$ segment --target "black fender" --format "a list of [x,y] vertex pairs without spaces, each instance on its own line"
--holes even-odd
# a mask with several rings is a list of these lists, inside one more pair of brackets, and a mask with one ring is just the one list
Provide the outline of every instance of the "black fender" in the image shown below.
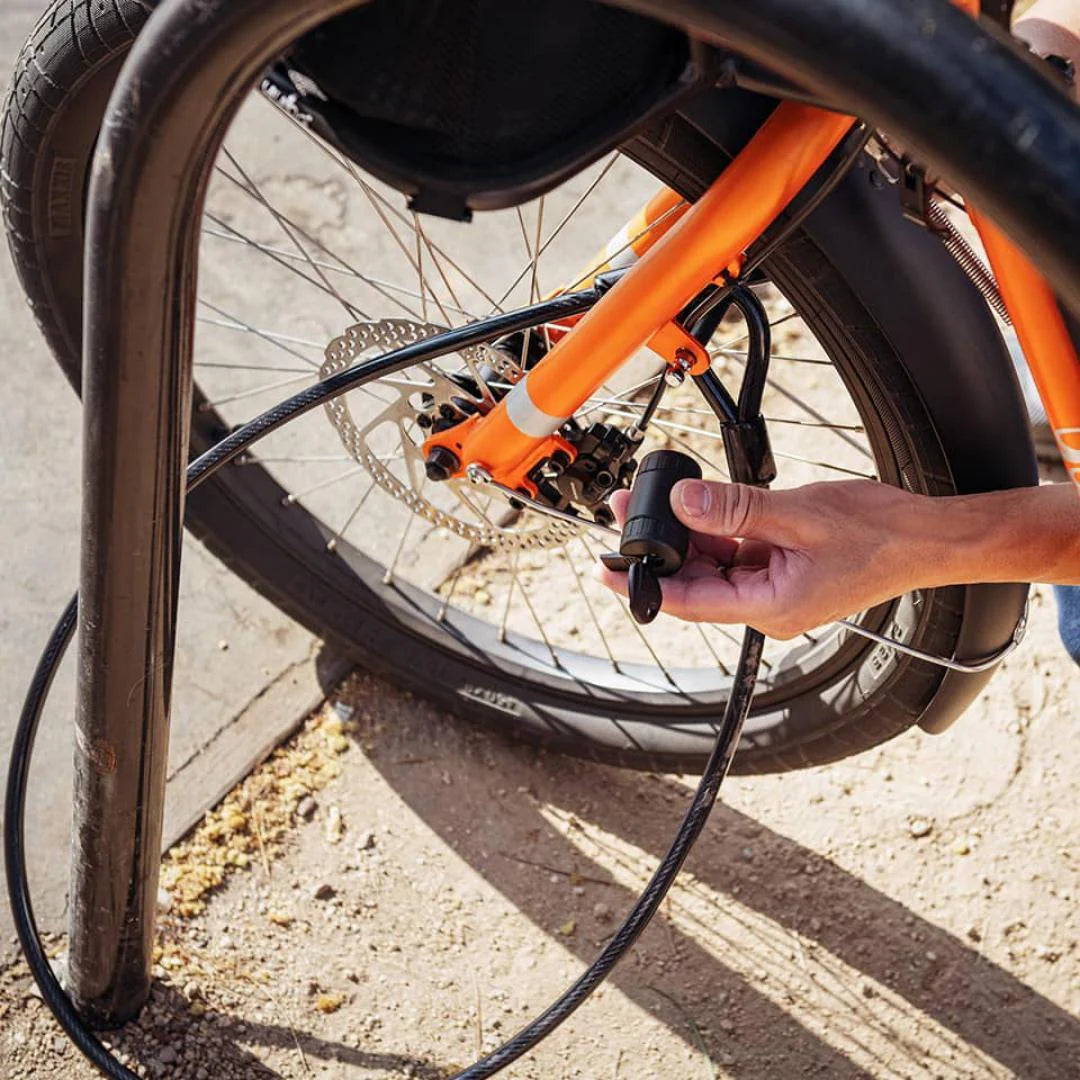
[[[882,177],[866,154],[808,218],[802,226],[846,280],[892,344],[935,425],[958,493],[966,494],[1038,484],[1038,472],[1025,405],[1009,353],[987,303],[937,238],[902,215],[898,191]],[[694,99],[666,126],[644,131],[623,150],[648,166],[677,142],[681,161],[694,161],[694,168],[680,172],[675,185],[694,199],[756,131],[775,106],[777,100],[739,89],[719,88]],[[1026,614],[1029,587],[1025,582],[970,585],[965,588],[963,620],[955,659],[981,660],[1008,645]],[[918,722],[925,731],[937,733],[946,729],[978,695],[994,671],[965,673],[942,669],[944,675],[932,702]]]
[[[1038,473],[1023,396],[1010,357],[987,303],[936,237],[903,217],[896,189],[885,183],[866,157],[807,220],[806,229],[878,321],[883,332],[892,343],[935,424],[959,494],[1037,485]],[[998,651],[1011,640],[1026,612],[1029,587],[1025,582],[970,585],[965,588],[963,623],[955,657],[959,660],[979,659]],[[995,669],[977,673],[947,671],[919,726],[937,734],[953,723],[984,687]],[[966,422],[954,422],[961,411]]]

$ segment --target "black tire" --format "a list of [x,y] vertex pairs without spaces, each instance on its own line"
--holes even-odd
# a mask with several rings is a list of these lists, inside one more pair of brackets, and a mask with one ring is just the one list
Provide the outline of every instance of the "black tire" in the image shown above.
[[[562,750],[627,766],[691,771],[700,766],[711,744],[717,701],[673,710],[664,694],[641,695],[630,702],[600,689],[587,697],[495,650],[481,662],[460,643],[433,637],[427,622],[412,609],[390,595],[359,553],[315,560],[327,536],[314,518],[281,506],[282,488],[262,469],[223,470],[189,501],[188,525],[218,557],[279,607],[364,665],[489,726]],[[13,258],[37,320],[69,380],[78,385],[81,317],[82,199],[90,154],[108,94],[124,55],[154,5],[138,0],[57,0],[42,17],[18,60],[0,134],[0,191]],[[799,231],[770,262],[769,275],[801,313],[831,357],[889,459],[882,478],[940,496],[956,491],[938,433],[896,350],[879,328],[879,322],[808,234]],[[830,762],[877,745],[919,721],[941,684],[942,670],[851,639],[797,691],[759,699],[747,725],[735,772],[771,772]],[[894,624],[914,646],[950,656],[963,629],[964,589],[952,588],[925,593],[917,606],[904,598],[877,611],[879,625]],[[666,183],[693,195],[707,177],[702,176],[701,135],[677,119],[668,122],[662,144],[637,143],[634,155]],[[196,411],[193,438],[199,450],[223,434],[215,415]]]

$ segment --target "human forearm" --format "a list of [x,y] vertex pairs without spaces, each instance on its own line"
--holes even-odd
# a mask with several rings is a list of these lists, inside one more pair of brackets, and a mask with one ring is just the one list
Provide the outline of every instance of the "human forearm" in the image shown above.
[[1080,0],[1038,0],[1023,15],[1017,18],[1012,28],[1014,35],[1026,42],[1036,54],[1044,56],[1054,54],[1064,57],[1080,68]]
[[1072,484],[1059,484],[924,501],[920,508],[930,540],[919,576],[922,586],[1001,581],[1027,581],[1060,584],[1080,584],[1080,496]]

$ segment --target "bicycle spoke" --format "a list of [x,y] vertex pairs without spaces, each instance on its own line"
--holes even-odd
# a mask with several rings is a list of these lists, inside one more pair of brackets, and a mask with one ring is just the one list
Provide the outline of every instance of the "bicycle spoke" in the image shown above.
[[362,465],[355,465],[349,469],[300,491],[290,493],[282,498],[282,505],[287,506],[293,505],[299,500],[311,494],[324,489],[361,472],[367,472]]
[[309,374],[307,369],[286,366],[207,361],[194,361],[194,367],[199,368],[223,369],[268,372]]
[[335,551],[338,544],[376,486],[376,480],[372,477],[367,489],[350,512],[342,525],[331,537],[326,543],[326,551]]
[[[538,278],[538,266],[540,237],[542,226],[545,197],[541,196],[538,205],[534,244],[531,247],[525,227],[524,219],[519,206],[517,209],[526,249],[531,254],[531,272],[529,302],[534,304],[539,297]],[[532,328],[528,326],[523,335],[523,340],[520,365],[523,370],[527,367],[527,360]]]
[[[632,627],[668,683],[674,687],[678,685],[667,668],[660,659],[652,645],[648,640],[641,627],[631,614],[625,598],[618,596],[623,613],[625,621]],[[579,538],[589,554],[591,561],[595,564],[598,560],[590,545],[583,534]]]
[[[265,330],[256,330],[240,323],[223,319],[213,319],[207,316],[196,316],[196,321],[201,323],[235,331],[256,334],[273,343],[281,342],[288,344],[294,344],[318,350],[321,352],[325,349],[325,345],[317,342]],[[200,298],[199,303],[207,303]],[[308,358],[303,358],[306,363]]]
[[317,362],[299,352],[283,340],[249,324],[236,316],[217,307],[205,299],[199,298],[199,303],[224,319],[235,323],[237,329],[252,334],[298,359],[309,367],[315,369],[320,366]]
[[[540,245],[539,254],[543,255],[547,248],[558,236],[618,160],[619,156],[617,151],[609,159],[598,176],[591,183],[584,193],[578,199],[544,242]],[[531,259],[520,271],[499,299],[500,304],[505,302],[519,283],[523,280],[529,272],[531,264]]]
[[562,547],[565,559],[571,570],[580,593],[612,666],[616,672],[620,671],[619,665],[591,601],[585,588],[580,575],[573,561],[569,545],[564,543]]
[[[382,578],[384,584],[388,585],[393,582],[397,563],[404,549],[406,539],[417,516],[410,509],[391,562],[387,567]],[[422,490],[424,484],[422,480],[416,490],[418,495]]]
[[229,149],[225,147],[222,152],[244,181],[239,181],[219,165],[215,170],[246,192],[268,211],[311,269],[352,318],[369,319],[368,315],[356,307],[336,290],[323,271],[315,264],[306,248],[297,237],[298,228],[267,199],[255,181],[249,176]]
[[288,261],[250,240],[239,231],[229,224],[209,211],[205,211],[205,216],[221,228],[226,230],[243,242],[251,245],[259,250],[270,259],[283,267],[290,272],[331,297],[337,301],[339,297],[335,290],[325,285],[320,281],[310,277]]
[[[779,417],[767,415],[763,417],[768,423],[786,424],[819,429],[865,433],[865,428],[861,425],[828,423],[804,420],[791,417]],[[644,411],[646,407],[643,402],[627,401],[617,396],[613,398],[588,398],[584,404],[597,408],[610,405],[635,410],[639,413]],[[655,409],[659,412],[668,412],[702,416],[715,420],[715,413],[710,409],[661,403]],[[509,385],[491,384],[496,388],[509,389]],[[702,429],[692,428],[697,431]]]
[[818,467],[853,477],[877,481],[878,477],[874,474],[866,473],[825,462],[811,459],[799,455],[773,450],[774,456],[780,458]]
[[[833,366],[832,361],[827,359],[796,357],[782,354],[770,353],[770,361],[775,360],[803,364],[826,366]],[[718,356],[744,356],[744,351],[727,348],[720,348],[709,353],[714,359]]]
[[[872,460],[873,456],[870,449],[835,425],[830,425],[826,417],[804,401],[799,397],[771,378],[766,378],[767,386],[801,409],[824,427],[833,427],[836,437],[859,452],[863,456]],[[745,360],[736,356],[736,361],[745,367]]]
[[731,673],[728,667],[723,661],[708,638],[703,626],[700,622],[694,624],[706,647],[710,653],[721,672],[726,677],[730,677]]
[[278,390],[287,386],[294,385],[298,382],[311,379],[310,373],[306,373],[270,383],[222,397],[200,403],[199,407],[200,411],[206,412],[221,405],[245,399],[274,390]]
[[[316,246],[338,261],[339,265],[321,260],[314,260],[315,264],[328,272],[345,275],[359,280],[402,309],[409,317],[419,321],[419,313],[391,294],[395,292],[419,301],[420,294],[407,287],[362,273],[322,244],[315,238],[300,230],[302,235]],[[204,227],[202,233],[227,242],[250,246],[268,255],[291,262],[305,262],[300,256],[271,245],[260,243],[241,233],[233,235]],[[450,308],[472,321],[477,321],[479,316],[462,308]]]
[[[289,112],[277,109],[278,114],[283,116],[298,130],[350,176],[364,191],[370,200],[378,201],[389,213],[408,225],[408,221],[403,214],[364,180],[353,163],[340,155],[305,125]],[[430,248],[433,255],[441,256],[464,280],[474,287],[484,300],[491,304],[493,313],[503,313],[503,309],[497,301],[465,271],[461,268],[459,264],[438,245],[431,243]]]
[[450,578],[448,587],[436,616],[437,621],[441,623],[445,621],[450,602],[459,580],[464,569],[467,564],[466,559],[458,562],[453,571]]
[[234,465],[262,465],[268,463],[336,463],[355,460],[349,455],[321,455],[299,456],[266,456],[249,453],[241,456],[234,460]]
[[687,204],[684,200],[670,208],[643,229],[628,240],[611,254],[606,253],[603,261],[594,265],[591,269],[581,276],[569,286],[564,289],[565,292],[572,292],[585,282],[596,276],[603,266],[618,258],[622,254],[632,247],[636,242],[644,237],[674,214],[684,209]]

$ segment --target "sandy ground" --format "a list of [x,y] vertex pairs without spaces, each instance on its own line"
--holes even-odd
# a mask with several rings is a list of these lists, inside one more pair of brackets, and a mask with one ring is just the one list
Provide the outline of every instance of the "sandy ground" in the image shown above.
[[[1080,1076],[1075,774],[1080,767],[1075,727],[1080,678],[1056,645],[1050,598],[1039,591],[1028,638],[965,717],[943,737],[910,734],[851,762],[775,778],[733,779],[662,914],[600,992],[537,1052],[505,1074],[520,1077],[1046,1077]],[[692,779],[630,773],[535,752],[488,735],[372,679],[355,677],[289,747],[251,777],[165,867],[172,910],[162,918],[158,977],[151,1005],[117,1042],[154,1077],[441,1077],[469,1061],[531,1017],[574,977],[612,931],[671,838]],[[18,965],[1,975],[0,1075],[15,1078],[89,1078],[93,1071],[69,1047]]]

